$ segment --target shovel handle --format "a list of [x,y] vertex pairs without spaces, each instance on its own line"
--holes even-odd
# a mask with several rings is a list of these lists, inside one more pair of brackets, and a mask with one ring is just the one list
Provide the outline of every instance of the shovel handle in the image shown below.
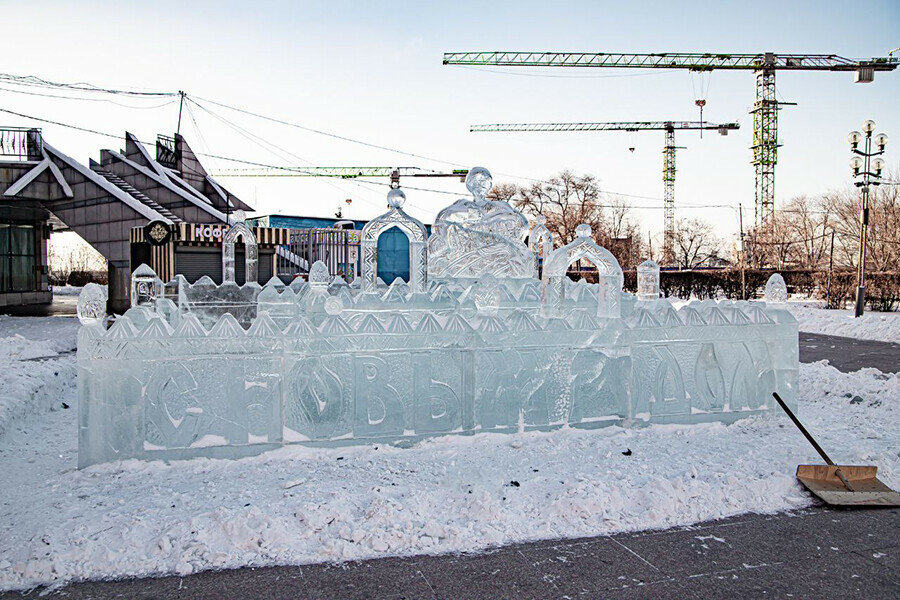
[[[828,465],[835,466],[835,464],[829,457],[812,436],[805,428],[786,404],[780,397],[777,392],[773,392],[773,396],[781,407],[787,414],[793,422],[814,448],[825,461]],[[839,476],[843,479],[842,472]]]

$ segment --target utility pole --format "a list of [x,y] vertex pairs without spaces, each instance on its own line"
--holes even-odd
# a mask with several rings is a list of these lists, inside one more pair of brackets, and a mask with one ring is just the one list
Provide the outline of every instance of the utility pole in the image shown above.
[[741,203],[739,203],[739,216],[740,238],[740,258],[741,278],[742,300],[747,300],[746,288],[745,257],[744,234],[742,208]]
[[833,259],[834,247],[835,231],[836,230],[832,229],[830,250],[829,269],[827,283],[826,309],[831,309],[831,287],[833,271]]
[[185,98],[185,92],[180,90],[179,89],[178,93],[180,97],[178,117],[177,127],[176,131],[176,135],[180,135],[180,129],[182,116],[182,112]]

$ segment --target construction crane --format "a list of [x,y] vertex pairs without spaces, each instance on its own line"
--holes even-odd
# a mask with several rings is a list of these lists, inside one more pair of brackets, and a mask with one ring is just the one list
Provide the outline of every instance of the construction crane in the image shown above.
[[663,152],[664,214],[664,231],[663,262],[667,265],[674,263],[674,200],[675,166],[676,150],[680,148],[675,145],[675,130],[716,130],[722,135],[727,135],[728,131],[739,129],[739,123],[718,124],[706,122],[684,121],[659,121],[655,122],[596,122],[562,123],[506,124],[496,124],[474,125],[469,128],[473,132],[497,132],[501,131],[524,132],[562,132],[585,131],[665,131],[665,143]]
[[444,173],[425,170],[417,167],[259,167],[255,168],[222,169],[215,171],[211,175],[221,177],[332,177],[344,179],[379,177],[390,177],[391,187],[396,188],[400,186],[400,177],[458,177],[463,183],[468,173],[468,169],[455,169],[448,173]]
[[494,66],[644,68],[683,69],[699,72],[711,71],[715,69],[740,70],[753,70],[756,74],[756,100],[751,111],[754,126],[752,152],[752,162],[756,170],[755,205],[757,226],[771,225],[774,208],[774,168],[777,161],[777,113],[780,103],[775,98],[775,72],[779,70],[794,71],[825,71],[854,72],[857,84],[873,82],[875,71],[892,71],[900,64],[900,58],[892,56],[863,59],[851,59],[833,55],[763,53],[759,54],[685,53],[623,54],[591,53],[519,52],[462,52],[444,54],[443,63],[449,65]]

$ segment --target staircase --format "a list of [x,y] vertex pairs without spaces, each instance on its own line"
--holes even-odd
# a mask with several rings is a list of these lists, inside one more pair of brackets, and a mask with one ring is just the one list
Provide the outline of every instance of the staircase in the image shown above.
[[172,212],[132,186],[123,179],[110,171],[100,168],[95,164],[90,165],[93,171],[126,193],[139,201],[149,208],[154,210],[174,223],[178,223],[183,222],[181,218],[176,215]]

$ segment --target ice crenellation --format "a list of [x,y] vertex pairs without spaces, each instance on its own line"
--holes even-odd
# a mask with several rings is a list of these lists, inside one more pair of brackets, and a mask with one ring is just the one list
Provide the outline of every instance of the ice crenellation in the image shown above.
[[[393,192],[386,221],[373,220],[375,235],[361,238],[375,249],[382,223],[408,223],[412,268],[419,276],[386,284],[377,275],[377,251],[361,278],[349,282],[329,274],[324,263],[313,264],[307,281],[236,284],[232,279],[218,286],[206,276],[191,284],[179,276],[164,285],[146,265],[134,271],[132,307],[105,329],[101,309],[102,289],[86,288],[79,302],[80,329],[78,350],[80,409],[79,465],[128,458],[241,457],[290,443],[333,444],[412,441],[431,435],[536,429],[725,421],[774,410],[770,393],[777,390],[788,402],[795,403],[798,374],[797,323],[783,305],[783,284],[773,284],[775,303],[700,300],[677,308],[659,293],[659,266],[649,260],[640,266],[637,296],[622,290],[623,274],[612,254],[595,243],[584,225],[573,242],[552,250],[545,234],[537,250],[520,240],[493,249],[505,265],[491,270],[491,260],[473,261],[459,277],[431,268],[432,238],[420,239],[418,226],[402,210],[404,196]],[[490,228],[491,210],[467,223],[486,246],[497,243]],[[596,266],[595,283],[568,278],[567,269],[581,258]],[[514,254],[543,277],[510,273],[507,259]],[[476,208],[485,206],[489,173],[472,183]],[[440,249],[452,264],[466,264],[471,246]],[[520,212],[507,205],[500,218]]]
[[[473,302],[474,314],[458,314],[461,319],[477,322],[483,311],[501,315],[513,331],[520,318],[526,318],[544,328],[551,319],[542,315],[540,296],[531,288],[511,289],[499,279],[479,298],[481,284],[472,284],[465,288],[438,283],[431,285],[427,293],[414,294],[401,279],[390,286],[382,286],[374,293],[366,294],[350,286],[332,287],[309,294],[309,286],[300,287],[297,293],[289,286],[271,281],[264,286],[252,285],[246,287],[228,286],[232,300],[202,302],[212,297],[221,286],[211,288],[201,283],[198,296],[193,293],[194,286],[179,276],[165,287],[180,290],[189,299],[178,313],[164,314],[157,307],[135,306],[124,313],[140,331],[152,320],[160,319],[174,326],[186,315],[194,315],[200,327],[213,328],[226,314],[240,324],[242,331],[252,326],[258,315],[266,314],[282,331],[295,319],[305,319],[318,328],[328,315],[326,303],[329,299],[338,299],[341,308],[335,313],[348,323],[360,323],[368,316],[383,322],[397,313],[414,323],[425,317],[439,325],[468,301]],[[765,306],[758,302],[694,301],[676,309],[669,300],[637,301],[633,295],[622,292],[622,327],[626,329],[653,327],[766,324],[776,323]],[[565,297],[570,304],[564,318],[574,329],[616,328],[615,322],[600,325],[593,309],[596,305],[599,285],[587,283],[584,279],[567,283]],[[480,310],[478,302],[484,302],[487,306]],[[165,297],[166,304],[175,302]],[[320,302],[309,301],[316,296]]]

